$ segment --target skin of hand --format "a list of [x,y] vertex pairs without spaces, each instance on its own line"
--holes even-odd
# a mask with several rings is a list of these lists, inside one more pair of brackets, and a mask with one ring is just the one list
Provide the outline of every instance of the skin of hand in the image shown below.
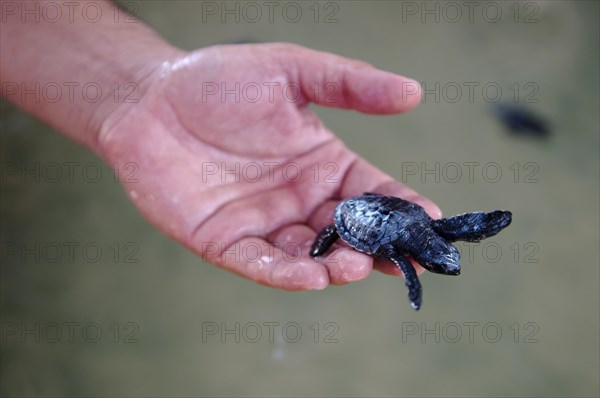
[[[317,232],[332,221],[333,210],[340,199],[370,191],[398,196],[420,204],[434,219],[441,216],[440,210],[431,202],[377,169],[349,149],[325,126],[308,106],[310,102],[373,114],[392,114],[407,111],[420,102],[418,84],[406,78],[376,69],[365,63],[288,44],[216,46],[177,55],[163,63],[143,81],[147,89],[138,103],[118,106],[103,123],[97,138],[98,153],[110,164],[134,162],[138,170],[134,181],[123,180],[127,193],[146,218],[164,232],[207,260],[237,274],[265,285],[290,290],[322,289],[331,284],[342,284],[366,278],[374,267],[393,276],[402,274],[392,263],[380,262],[339,242],[322,258],[310,258],[308,252]],[[420,273],[424,269],[413,263]]]
[[[433,218],[440,218],[441,212],[434,204],[380,171],[345,147],[308,108],[311,103],[375,114],[404,113],[420,102],[420,88],[416,82],[391,73],[380,71],[365,63],[288,44],[221,46],[209,47],[188,53],[171,46],[139,20],[128,18],[108,1],[96,0],[93,6],[100,7],[99,20],[87,21],[80,11],[58,21],[36,20],[14,10],[0,21],[0,77],[3,96],[99,155],[111,165],[134,163],[137,171],[133,180],[128,173],[119,173],[128,195],[146,217],[158,228],[210,262],[262,284],[290,290],[321,289],[330,284],[341,284],[366,278],[373,268],[394,275],[402,274],[392,263],[381,263],[338,242],[323,258],[309,258],[308,250],[319,229],[332,222],[332,212],[339,200],[368,191],[399,196],[422,205]],[[50,86],[80,88],[91,82],[105,94],[99,101],[82,100],[81,95],[62,95],[57,100],[39,99],[18,89]],[[136,90],[131,102],[131,82]],[[419,273],[424,270],[413,262]]]

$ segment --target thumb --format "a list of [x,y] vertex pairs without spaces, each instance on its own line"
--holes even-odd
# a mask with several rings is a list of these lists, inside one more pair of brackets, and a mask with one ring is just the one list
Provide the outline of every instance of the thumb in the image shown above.
[[325,106],[347,109],[354,109],[364,113],[377,114],[392,114],[405,112],[415,107],[421,101],[421,89],[419,83],[411,79],[392,73],[379,70],[364,62],[346,58],[329,53],[317,51],[295,45],[285,44],[285,50],[278,53],[280,63],[286,69],[290,81],[298,83],[304,96],[312,102]]

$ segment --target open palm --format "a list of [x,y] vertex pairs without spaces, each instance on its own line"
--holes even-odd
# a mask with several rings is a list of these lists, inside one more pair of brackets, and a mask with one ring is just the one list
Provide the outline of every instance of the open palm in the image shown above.
[[287,44],[217,46],[196,51],[166,62],[149,77],[150,84],[141,101],[107,120],[99,138],[102,155],[110,164],[133,162],[139,171],[134,179],[122,178],[128,194],[147,219],[164,232],[209,261],[262,284],[290,290],[321,289],[330,284],[341,284],[367,277],[374,266],[385,272],[400,274],[391,264],[373,262],[372,258],[341,244],[323,259],[313,259],[308,255],[309,247],[320,229],[331,222],[333,209],[340,199],[369,191],[373,191],[400,196],[421,204],[434,217],[439,217],[439,209],[429,201],[372,166],[347,148],[318,118],[307,106],[310,102],[376,114],[398,113],[411,109],[420,99],[418,87],[408,79],[375,69],[364,63]]

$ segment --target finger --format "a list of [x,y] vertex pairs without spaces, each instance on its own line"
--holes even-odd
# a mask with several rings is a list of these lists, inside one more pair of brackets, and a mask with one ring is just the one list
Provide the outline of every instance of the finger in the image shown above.
[[247,237],[236,242],[224,250],[218,250],[214,252],[204,253],[204,257],[209,261],[246,278],[268,286],[289,290],[323,290],[329,283],[329,277],[326,267],[305,256],[293,256],[276,247],[264,239],[256,237]]
[[332,224],[334,220],[333,216],[335,208],[339,203],[341,201],[337,200],[329,200],[324,203],[317,208],[308,219],[308,225],[315,231],[320,231],[328,225]]
[[408,186],[397,181],[374,166],[365,160],[359,157],[346,171],[340,193],[341,197],[344,198],[359,195],[365,192],[370,192],[399,197],[417,204],[424,208],[427,213],[434,219],[440,218],[442,214],[440,209],[437,205]]
[[[373,266],[374,269],[385,274],[393,276],[397,276],[404,277],[403,273],[393,262],[389,261],[375,260]],[[410,260],[418,275],[424,272],[425,270],[422,266],[412,259],[408,259]]]
[[[329,280],[331,284],[340,285],[356,281],[367,278],[371,272],[373,261],[371,257],[356,251],[346,246],[335,244],[325,255],[315,258],[315,260],[326,267],[329,275]],[[308,257],[310,248],[315,239],[316,235],[314,230],[305,225],[299,224],[294,224],[282,228],[269,235],[268,240],[276,247],[280,248],[290,256],[303,256]]]
[[240,183],[233,191],[234,198],[218,206],[211,205],[215,209],[210,216],[201,222],[195,229],[190,239],[192,247],[199,247],[208,242],[218,242],[219,246],[228,247],[243,238],[249,236],[264,236],[270,232],[284,225],[297,222],[306,218],[308,211],[304,209],[303,198],[296,194],[294,190],[284,187],[278,187],[271,189],[266,188],[258,193],[244,194],[242,190],[250,188]]
[[[437,219],[441,217],[441,211],[438,206],[406,185],[396,181],[372,165],[361,158],[357,158],[355,162],[346,170],[339,193],[340,199],[344,199],[367,192],[381,193],[381,194],[399,197],[418,204],[423,207],[432,218]],[[333,213],[340,200],[336,199],[332,199],[327,201],[315,209],[309,218],[308,225],[316,231],[320,230],[333,222]]]
[[325,52],[321,52],[294,45],[285,44],[277,54],[281,58],[281,63],[287,70],[290,81],[298,82],[303,93],[310,101],[326,106],[341,108],[351,108],[365,113],[376,114],[392,114],[405,112],[413,108],[421,101],[421,89],[419,83],[411,79],[392,73],[379,70],[364,62],[346,58]]
[[333,250],[320,257],[316,260],[321,262],[328,268],[331,284],[340,285],[365,279],[369,276],[373,268],[373,258],[368,255],[357,251],[347,246],[335,248],[340,244],[335,244]]
[[294,224],[282,227],[267,235],[267,240],[270,242],[276,247],[280,248],[290,256],[298,256],[307,255],[316,235],[315,231],[309,228],[308,226],[300,224]]

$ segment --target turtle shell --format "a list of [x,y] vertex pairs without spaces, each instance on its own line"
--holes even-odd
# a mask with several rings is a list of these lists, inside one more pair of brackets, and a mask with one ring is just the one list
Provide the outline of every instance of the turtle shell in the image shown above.
[[432,221],[423,208],[416,204],[396,197],[371,194],[366,194],[350,198],[341,202],[334,211],[334,222],[340,237],[351,246],[360,251],[369,254],[380,254],[380,249],[393,242],[402,249],[404,241],[408,247],[410,242],[426,240],[429,234],[435,234],[430,225]]

